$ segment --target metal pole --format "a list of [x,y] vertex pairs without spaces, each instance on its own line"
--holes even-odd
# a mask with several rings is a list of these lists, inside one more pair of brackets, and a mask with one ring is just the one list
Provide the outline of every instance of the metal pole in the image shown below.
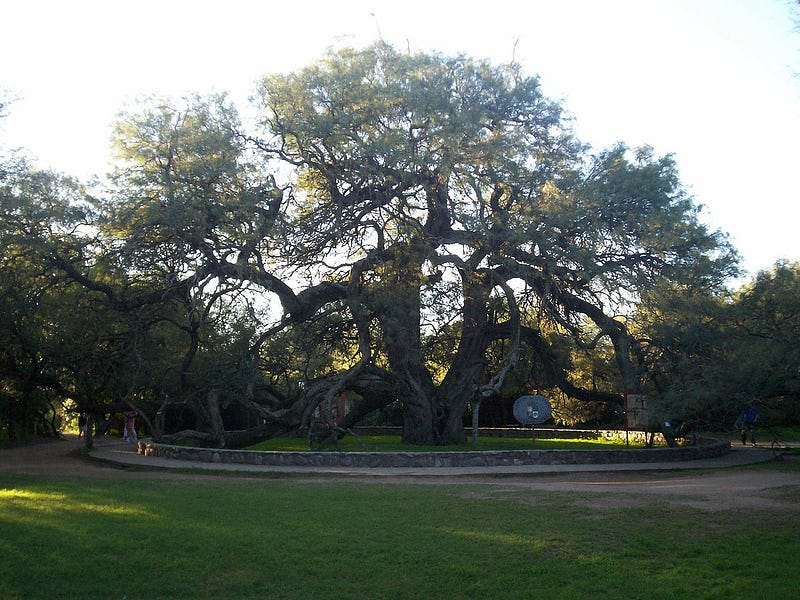
[[624,410],[625,433],[626,435],[626,447],[629,447],[629,426],[628,419],[627,406]]

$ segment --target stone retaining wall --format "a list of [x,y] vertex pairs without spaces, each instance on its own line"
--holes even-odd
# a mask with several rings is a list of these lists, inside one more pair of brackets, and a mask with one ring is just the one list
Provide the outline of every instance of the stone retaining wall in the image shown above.
[[339,467],[473,467],[531,465],[648,463],[682,461],[717,457],[730,452],[730,441],[705,438],[698,438],[696,445],[671,448],[577,450],[533,450],[438,452],[295,452],[261,451],[197,448],[160,444],[141,440],[138,445],[138,454],[189,461],[274,466]]

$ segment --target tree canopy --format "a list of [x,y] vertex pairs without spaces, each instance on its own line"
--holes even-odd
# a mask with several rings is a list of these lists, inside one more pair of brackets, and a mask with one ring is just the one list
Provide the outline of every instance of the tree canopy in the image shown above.
[[[708,230],[680,180],[674,158],[620,144],[596,153],[576,139],[560,104],[544,96],[539,81],[514,64],[496,65],[462,56],[402,53],[379,42],[365,49],[332,52],[315,64],[292,73],[266,76],[258,85],[258,128],[246,130],[225,97],[192,98],[182,103],[151,99],[137,112],[123,115],[114,132],[118,163],[105,189],[64,193],[57,206],[6,176],[3,195],[6,229],[37,265],[35,273],[12,267],[31,286],[46,272],[77,295],[74,306],[95,306],[106,344],[119,343],[119,384],[104,406],[135,406],[163,440],[178,430],[222,446],[280,433],[325,430],[334,436],[379,410],[398,410],[406,443],[461,443],[467,414],[511,388],[556,389],[576,401],[621,404],[625,391],[657,392],[665,355],[656,353],[655,311],[645,312],[660,292],[695,290],[716,298],[736,268],[736,255],[722,233]],[[89,391],[79,403],[100,412],[97,391]],[[346,395],[349,412],[334,416],[329,408]],[[99,340],[79,344],[115,356]],[[64,212],[73,225],[53,230]],[[26,171],[19,181],[33,182],[39,175]]]
[[[406,438],[410,441],[459,441],[465,408],[478,397],[498,392],[523,343],[544,355],[549,345],[540,332],[545,321],[570,333],[580,345],[592,345],[605,336],[612,340],[625,389],[639,389],[643,377],[625,321],[612,316],[658,280],[699,278],[718,285],[733,268],[732,256],[723,238],[700,224],[693,204],[680,185],[673,160],[642,149],[632,151],[621,145],[594,156],[576,140],[558,104],[544,97],[537,79],[524,76],[517,64],[497,66],[467,58],[401,54],[380,43],[364,51],[345,51],[295,74],[265,78],[261,95],[269,137],[258,146],[295,169],[297,193],[289,208],[290,262],[307,265],[323,280],[334,283],[358,341],[358,360],[334,378],[355,378],[371,366],[380,366],[382,381],[389,382],[404,406]],[[456,324],[458,332],[448,356],[431,372],[426,355],[427,342],[446,324]],[[486,353],[492,342],[510,340],[507,357],[494,371],[487,370]],[[581,397],[597,396],[597,392],[575,389],[564,376],[557,382]]]

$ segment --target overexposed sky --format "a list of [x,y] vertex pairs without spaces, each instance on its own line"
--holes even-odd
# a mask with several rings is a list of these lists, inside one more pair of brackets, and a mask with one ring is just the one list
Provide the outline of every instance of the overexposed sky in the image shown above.
[[84,178],[108,172],[108,145],[111,123],[125,104],[148,94],[182,95],[196,92],[229,91],[241,110],[260,75],[299,68],[317,60],[329,46],[362,46],[380,37],[402,50],[462,53],[503,63],[516,58],[529,74],[539,74],[545,94],[562,100],[581,139],[599,150],[617,141],[652,145],[658,154],[674,153],[684,182],[704,209],[703,220],[730,234],[749,272],[770,268],[776,259],[800,260],[800,239],[797,234],[800,198],[800,10],[794,0],[538,0],[471,3],[428,0],[305,2],[253,0],[4,0],[0,15],[0,87],[13,101],[0,125],[0,148],[23,148],[43,166]]

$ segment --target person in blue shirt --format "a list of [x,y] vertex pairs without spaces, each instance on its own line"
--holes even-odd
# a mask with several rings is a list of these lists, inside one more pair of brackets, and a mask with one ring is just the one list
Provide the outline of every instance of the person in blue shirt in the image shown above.
[[755,430],[756,428],[756,422],[758,418],[758,411],[752,406],[747,406],[742,414],[741,436],[742,444],[746,445],[747,438],[749,434],[751,443],[754,447],[756,444]]

